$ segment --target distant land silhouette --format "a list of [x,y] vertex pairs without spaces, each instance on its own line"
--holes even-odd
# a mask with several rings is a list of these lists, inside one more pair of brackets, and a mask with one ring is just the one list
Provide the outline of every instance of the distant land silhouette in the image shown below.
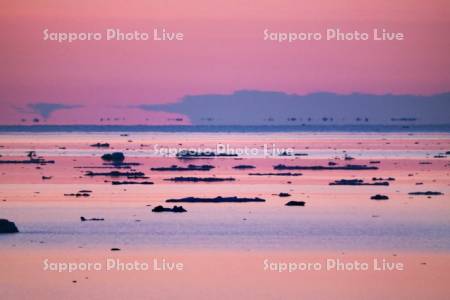
[[380,95],[354,93],[352,94],[316,93],[304,95],[289,94],[281,92],[243,90],[228,94],[211,94],[186,96],[176,103],[153,105],[142,104],[137,107],[147,111],[158,111],[185,114],[193,125],[300,125],[304,124],[337,125],[367,125],[371,124],[386,125],[450,124],[450,93],[446,93],[429,96],[409,95],[394,95],[390,94]]

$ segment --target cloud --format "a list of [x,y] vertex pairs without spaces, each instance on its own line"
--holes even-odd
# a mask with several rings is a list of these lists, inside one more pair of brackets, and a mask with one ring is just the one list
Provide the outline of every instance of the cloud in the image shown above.
[[334,125],[345,124],[380,124],[384,125],[395,124],[450,124],[450,93],[429,96],[407,95],[396,95],[388,94],[384,95],[352,93],[354,94],[316,93],[304,95],[289,94],[281,92],[243,90],[229,94],[211,94],[188,96],[183,97],[180,102],[154,105],[144,104],[135,107],[147,111],[158,111],[182,114],[189,117],[193,125],[282,125],[325,124]]
[[51,115],[54,112],[58,110],[71,109],[79,108],[83,106],[79,105],[70,105],[66,104],[56,103],[38,102],[40,103],[32,103],[28,104],[26,108],[16,108],[17,111],[25,113],[31,113],[38,114],[45,119],[48,119]]

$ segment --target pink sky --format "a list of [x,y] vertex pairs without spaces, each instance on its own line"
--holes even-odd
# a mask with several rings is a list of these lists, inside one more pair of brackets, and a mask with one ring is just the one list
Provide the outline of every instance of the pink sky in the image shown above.
[[[43,1],[0,1],[0,19],[2,31],[2,44],[0,50],[0,115],[2,124],[15,124],[23,117],[28,119],[38,116],[19,109],[30,103],[44,102],[82,105],[82,108],[56,111],[46,123],[96,123],[100,117],[127,117],[125,123],[165,123],[168,116],[123,107],[130,105],[179,101],[184,95],[212,93],[228,93],[242,89],[271,90],[302,94],[319,91],[344,93],[359,92],[382,94],[387,93],[430,94],[448,92],[450,85],[450,39],[448,33],[450,26],[450,3],[445,0],[421,1],[411,0],[389,1],[288,1],[113,1]],[[263,41],[263,30],[267,28],[273,31],[323,31],[328,27],[338,27],[347,30],[371,31],[375,27],[404,33],[407,40],[400,42],[304,42],[278,44]],[[103,32],[107,27],[151,32],[154,27],[184,32],[185,40],[181,42],[156,42],[152,41],[114,42],[99,41],[62,44],[42,40],[42,29],[47,28],[51,31],[86,31]]]

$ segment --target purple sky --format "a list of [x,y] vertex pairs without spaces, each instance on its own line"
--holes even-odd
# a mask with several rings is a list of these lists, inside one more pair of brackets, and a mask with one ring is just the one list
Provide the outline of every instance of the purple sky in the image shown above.
[[[114,2],[95,0],[83,3],[79,1],[1,1],[0,20],[3,29],[0,53],[0,110],[2,124],[16,124],[26,117],[26,124],[36,117],[50,124],[73,123],[99,123],[100,118],[109,118],[112,124],[165,124],[180,115],[171,115],[131,108],[138,105],[177,102],[187,95],[213,94],[230,94],[237,90],[245,89],[304,94],[321,91],[340,93],[360,92],[378,94],[434,94],[450,91],[450,39],[448,32],[450,25],[450,3],[444,0],[424,1],[409,0],[372,2],[355,0],[342,2],[332,1],[229,1],[121,1]],[[329,27],[338,27],[346,31],[370,31],[376,27],[406,34],[406,40],[391,42],[346,42],[324,41],[294,43],[290,44],[263,41],[263,31],[266,27],[273,31],[323,31]],[[111,27],[129,30],[151,31],[156,27],[184,33],[185,40],[174,42],[135,41],[131,42],[91,41],[68,44],[42,40],[42,29],[47,28],[51,31],[102,31]],[[43,114],[44,103],[55,105],[50,113]]]

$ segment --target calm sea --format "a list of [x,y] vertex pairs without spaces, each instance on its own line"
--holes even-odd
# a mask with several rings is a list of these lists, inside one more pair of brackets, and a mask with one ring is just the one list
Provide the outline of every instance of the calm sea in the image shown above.
[[0,132],[99,132],[443,132],[447,133],[450,132],[450,124],[446,125],[414,125],[410,126],[392,125],[338,125],[334,126],[326,125],[284,126],[253,126],[231,125],[204,126],[196,125],[168,125],[160,126],[138,125],[34,125],[30,126],[12,125],[0,125]]

